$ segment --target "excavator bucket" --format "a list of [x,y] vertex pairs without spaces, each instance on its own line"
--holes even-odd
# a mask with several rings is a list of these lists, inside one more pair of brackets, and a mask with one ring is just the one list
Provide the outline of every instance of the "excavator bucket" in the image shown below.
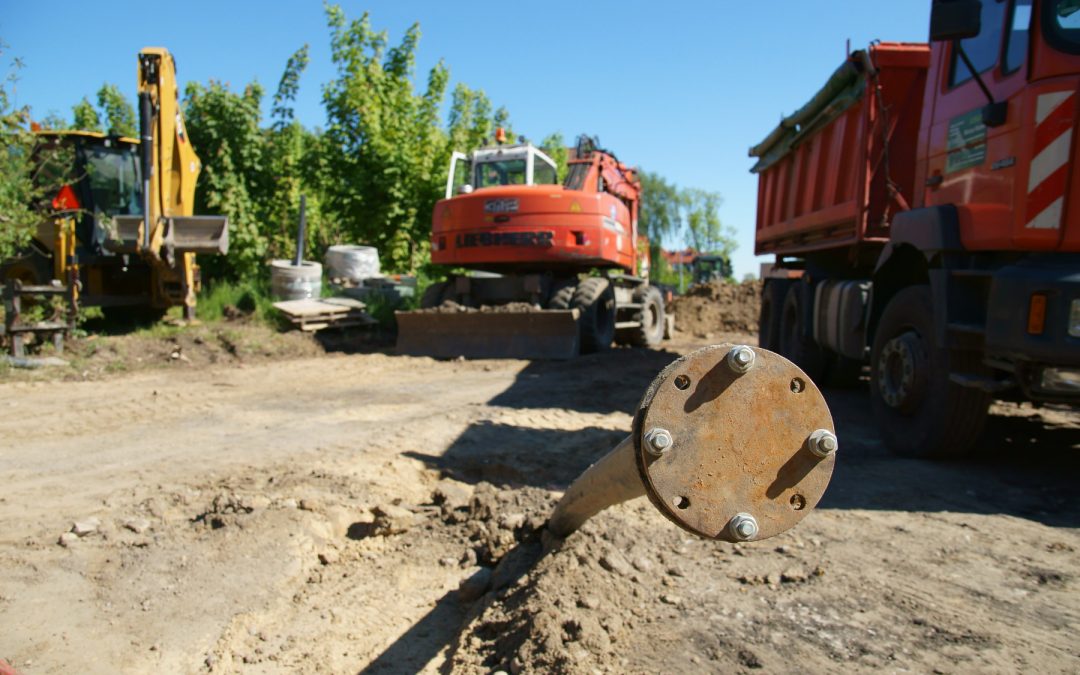
[[436,309],[395,313],[398,327],[397,352],[408,355],[453,358],[461,356],[470,358],[571,359],[579,354],[577,310],[547,310],[528,312],[443,312]]

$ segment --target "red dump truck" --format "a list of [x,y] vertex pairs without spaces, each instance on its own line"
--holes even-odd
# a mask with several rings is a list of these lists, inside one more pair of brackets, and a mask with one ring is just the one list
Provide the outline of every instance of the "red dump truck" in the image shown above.
[[760,344],[795,360],[813,379],[853,380],[868,362],[874,414],[888,448],[904,456],[947,457],[970,450],[981,431],[992,398],[1074,404],[1080,403],[1080,183],[1075,136],[1080,80],[1080,3],[1073,0],[951,0],[931,4],[930,44],[881,42],[851,54],[817,95],[750,150],[759,182],[755,253],[775,255],[776,261],[762,288]]

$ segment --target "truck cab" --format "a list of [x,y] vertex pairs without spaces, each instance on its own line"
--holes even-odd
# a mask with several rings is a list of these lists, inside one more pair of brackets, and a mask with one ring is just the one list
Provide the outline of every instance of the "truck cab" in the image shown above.
[[872,407],[885,444],[901,456],[953,457],[974,447],[993,399],[1080,404],[1080,147],[1076,142],[1080,80],[1080,3],[1075,0],[935,0],[931,6],[930,44],[880,42],[852,53],[812,100],[787,118],[749,153],[758,158],[759,200],[755,252],[777,254],[776,264],[762,291],[761,344],[795,360],[814,380],[852,381],[868,364]]

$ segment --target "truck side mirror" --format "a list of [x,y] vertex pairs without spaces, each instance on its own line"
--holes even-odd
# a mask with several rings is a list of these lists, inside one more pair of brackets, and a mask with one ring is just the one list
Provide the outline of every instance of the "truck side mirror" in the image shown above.
[[946,41],[976,37],[981,32],[981,0],[936,0],[931,7],[930,36],[930,41]]

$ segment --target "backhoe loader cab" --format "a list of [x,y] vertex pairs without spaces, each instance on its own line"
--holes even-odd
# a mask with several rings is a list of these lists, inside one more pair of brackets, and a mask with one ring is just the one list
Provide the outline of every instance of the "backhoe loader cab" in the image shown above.
[[456,194],[467,194],[476,189],[498,186],[555,184],[557,180],[556,164],[550,157],[529,143],[479,149],[468,155],[458,152],[452,154],[450,170],[446,190],[446,199]]

